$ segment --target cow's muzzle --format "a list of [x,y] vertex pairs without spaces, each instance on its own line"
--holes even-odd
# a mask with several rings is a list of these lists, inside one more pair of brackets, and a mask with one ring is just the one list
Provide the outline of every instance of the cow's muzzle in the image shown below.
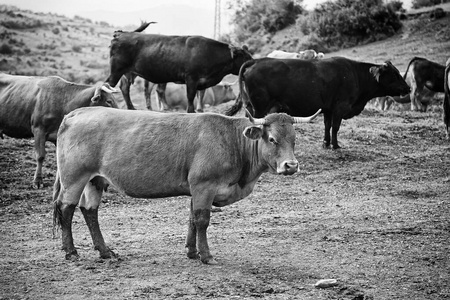
[[280,164],[277,169],[277,173],[279,174],[286,175],[291,175],[298,171],[298,161],[294,160],[288,160],[290,161],[285,161]]

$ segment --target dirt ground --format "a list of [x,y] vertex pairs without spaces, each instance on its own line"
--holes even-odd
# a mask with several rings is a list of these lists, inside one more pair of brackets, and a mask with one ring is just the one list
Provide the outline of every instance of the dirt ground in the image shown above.
[[[392,111],[382,112],[368,109],[353,119],[344,121],[339,136],[342,151],[322,150],[323,119],[296,127],[297,133],[296,155],[301,165],[300,172],[288,177],[263,174],[254,191],[248,198],[212,214],[208,235],[211,251],[220,264],[211,266],[187,258],[183,249],[187,230],[189,197],[158,199],[131,199],[111,189],[105,194],[100,213],[100,224],[107,242],[120,257],[114,260],[102,260],[93,248],[87,227],[79,210],[75,214],[73,227],[75,243],[80,255],[79,261],[65,261],[59,234],[52,238],[52,187],[56,165],[53,145],[48,145],[48,157],[44,166],[45,188],[38,190],[30,188],[35,165],[32,141],[7,138],[0,141],[0,299],[279,299],[450,299],[450,143],[446,140],[440,109],[425,113]],[[321,279],[337,279],[338,286],[324,289],[315,288],[314,284]]]

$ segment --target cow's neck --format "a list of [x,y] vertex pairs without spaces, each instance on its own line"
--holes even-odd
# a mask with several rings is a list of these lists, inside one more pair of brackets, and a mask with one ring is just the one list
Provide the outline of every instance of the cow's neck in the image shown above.
[[262,158],[261,151],[261,144],[259,140],[254,141],[243,137],[244,149],[246,150],[242,152],[242,160],[243,164],[241,176],[237,183],[242,187],[247,184],[255,182],[261,175],[262,173],[267,171],[268,167],[265,162]]
[[68,113],[76,108],[81,107],[86,107],[91,105],[91,98],[93,97],[95,89],[95,86],[91,87],[79,86],[73,86],[73,88],[77,88],[79,90],[77,93],[73,93],[74,97],[64,97],[62,101],[65,101],[65,113]]
[[371,67],[375,66],[379,67],[379,65],[364,63],[362,64],[361,72],[359,72],[360,76],[359,88],[360,94],[357,102],[364,105],[370,100],[377,97],[385,96],[386,94],[380,87],[380,86],[374,77],[369,71]]

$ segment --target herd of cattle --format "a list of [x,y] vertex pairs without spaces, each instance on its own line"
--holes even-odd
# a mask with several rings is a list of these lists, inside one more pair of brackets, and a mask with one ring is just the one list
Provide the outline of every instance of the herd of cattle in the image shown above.
[[[290,175],[297,171],[298,163],[294,155],[295,133],[293,123],[309,122],[323,112],[325,126],[323,148],[339,149],[337,136],[342,120],[359,115],[370,99],[387,96],[404,100],[408,94],[413,108],[422,109],[420,94],[424,87],[437,92],[445,92],[444,121],[449,135],[450,116],[449,77],[450,62],[446,67],[422,58],[412,59],[403,77],[391,62],[376,64],[356,61],[340,57],[325,58],[310,49],[297,54],[276,50],[265,58],[253,59],[246,46],[241,48],[200,36],[167,36],[141,33],[150,23],[145,23],[133,32],[115,31],[110,48],[110,75],[101,86],[91,86],[72,83],[58,77],[35,77],[0,74],[0,134],[16,138],[34,137],[37,163],[33,184],[39,188],[42,184],[42,166],[45,156],[45,141],[56,143],[57,170],[53,193],[54,205],[54,224],[61,227],[63,248],[67,259],[79,258],[72,237],[72,219],[76,206],[79,206],[89,229],[95,247],[104,259],[116,256],[105,244],[98,222],[98,209],[102,194],[110,184],[131,197],[142,198],[156,198],[185,195],[191,196],[190,214],[186,245],[188,258],[200,258],[203,263],[216,263],[210,252],[206,234],[212,206],[225,206],[247,197],[263,172]],[[137,75],[145,79],[147,107],[151,108],[150,93],[154,86],[162,104],[183,107],[188,113],[164,113],[151,111],[135,110],[129,95],[130,86]],[[213,105],[236,98],[235,104],[224,114],[191,114],[196,110],[203,111],[204,102]],[[239,97],[235,95],[229,85],[220,83],[227,74],[238,75]],[[118,83],[129,110],[119,110],[113,96]],[[231,117],[243,108],[247,111],[245,118]]]

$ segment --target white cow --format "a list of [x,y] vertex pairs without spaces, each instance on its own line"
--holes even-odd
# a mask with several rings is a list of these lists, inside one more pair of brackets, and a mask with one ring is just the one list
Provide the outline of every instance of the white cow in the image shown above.
[[307,60],[318,59],[322,59],[325,55],[321,52],[317,53],[315,50],[309,49],[307,50],[301,51],[297,53],[298,52],[287,52],[280,50],[275,50],[268,54],[267,57],[281,59],[302,59]]

